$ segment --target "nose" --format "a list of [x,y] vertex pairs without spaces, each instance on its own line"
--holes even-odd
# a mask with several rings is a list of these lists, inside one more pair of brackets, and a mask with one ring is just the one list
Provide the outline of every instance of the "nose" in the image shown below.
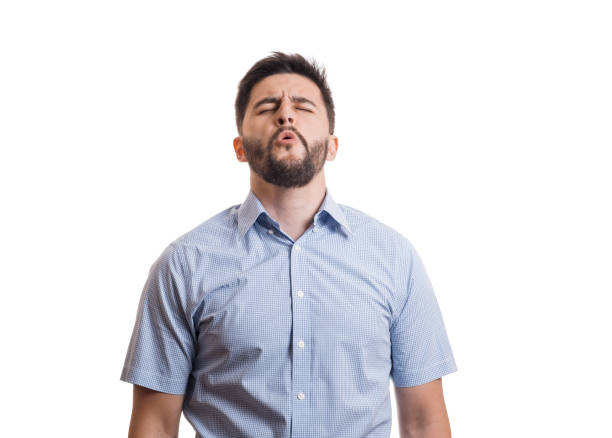
[[283,99],[281,103],[278,111],[277,126],[281,127],[295,124],[295,115],[292,108],[290,103]]

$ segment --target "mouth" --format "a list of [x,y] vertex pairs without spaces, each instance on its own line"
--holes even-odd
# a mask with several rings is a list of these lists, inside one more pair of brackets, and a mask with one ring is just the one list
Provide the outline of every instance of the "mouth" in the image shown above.
[[297,140],[297,136],[293,132],[288,130],[284,130],[277,136],[276,140],[281,143],[285,143],[296,142]]

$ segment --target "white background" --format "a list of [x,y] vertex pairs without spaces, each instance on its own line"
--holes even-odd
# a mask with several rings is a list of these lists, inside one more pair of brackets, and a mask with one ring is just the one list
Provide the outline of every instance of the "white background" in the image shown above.
[[[608,1],[512,1],[342,2],[267,2],[3,1],[0,7],[1,287],[3,436],[117,437],[128,434],[132,386],[119,380],[140,294],[150,266],[169,242],[226,207],[242,202],[248,192],[248,164],[237,162],[231,143],[236,134],[233,106],[238,82],[254,62],[276,50],[300,53],[325,65],[336,105],[339,148],[336,160],[326,164],[327,184],[337,201],[369,213],[407,236],[422,256],[438,298],[459,370],[442,380],[454,437],[611,437],[611,268],[612,22]],[[191,426],[183,420],[180,437],[193,437]],[[396,409],[393,398],[393,437],[398,437]]]

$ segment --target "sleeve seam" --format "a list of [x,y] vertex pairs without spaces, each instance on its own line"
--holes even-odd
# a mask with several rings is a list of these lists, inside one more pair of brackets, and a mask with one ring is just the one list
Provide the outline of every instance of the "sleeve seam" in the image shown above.
[[[412,256],[413,258],[412,251],[410,248],[410,243],[408,242],[409,246],[407,252],[410,258],[409,262],[407,267],[409,272],[408,277],[408,284],[406,296],[401,308],[393,320],[390,329],[392,331],[399,320],[405,309],[412,293],[413,285],[413,271],[412,267],[413,263]],[[399,279],[399,275],[397,273],[395,277]]]

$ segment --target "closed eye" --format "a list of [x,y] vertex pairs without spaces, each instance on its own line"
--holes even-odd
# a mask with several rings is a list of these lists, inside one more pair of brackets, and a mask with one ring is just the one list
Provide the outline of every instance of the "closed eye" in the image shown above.
[[[261,114],[266,113],[264,112],[272,111],[272,109],[266,109],[257,113],[258,115]],[[296,108],[299,110],[306,111],[312,113],[313,113],[313,111],[305,108]]]

